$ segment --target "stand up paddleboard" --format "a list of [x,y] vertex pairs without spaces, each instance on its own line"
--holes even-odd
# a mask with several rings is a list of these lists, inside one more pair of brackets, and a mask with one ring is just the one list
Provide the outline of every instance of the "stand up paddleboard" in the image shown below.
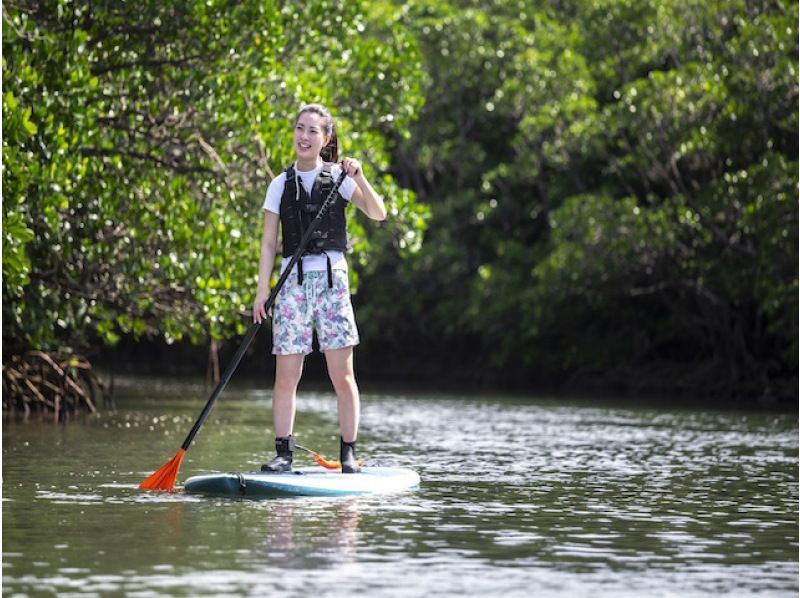
[[215,473],[190,477],[185,481],[184,491],[188,493],[218,496],[264,498],[302,496],[341,496],[388,493],[403,491],[417,487],[421,481],[419,475],[413,470],[398,468],[365,466],[357,474],[347,474],[318,467],[299,468],[289,473],[248,472],[232,473]]

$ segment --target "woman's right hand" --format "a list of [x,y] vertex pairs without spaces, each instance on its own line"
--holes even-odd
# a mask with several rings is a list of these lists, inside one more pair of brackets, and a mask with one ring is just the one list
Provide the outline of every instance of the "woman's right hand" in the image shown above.
[[253,319],[254,323],[259,323],[263,320],[272,315],[272,309],[268,310],[265,310],[265,305],[269,295],[268,291],[258,290],[253,305]]

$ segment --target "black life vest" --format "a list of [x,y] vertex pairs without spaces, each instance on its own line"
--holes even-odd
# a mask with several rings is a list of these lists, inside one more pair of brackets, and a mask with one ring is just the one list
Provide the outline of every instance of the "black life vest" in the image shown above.
[[[285,171],[286,179],[280,206],[280,216],[283,240],[283,256],[288,259],[295,253],[305,232],[308,228],[335,184],[331,171],[332,163],[324,162],[321,170],[315,179],[310,195],[296,175],[294,165],[288,166]],[[349,250],[345,209],[348,202],[338,193],[324,214],[308,245],[302,255],[322,254],[329,250],[345,252]],[[298,281],[302,283],[302,259],[298,263]],[[328,278],[331,285],[332,276],[330,262],[328,258]]]

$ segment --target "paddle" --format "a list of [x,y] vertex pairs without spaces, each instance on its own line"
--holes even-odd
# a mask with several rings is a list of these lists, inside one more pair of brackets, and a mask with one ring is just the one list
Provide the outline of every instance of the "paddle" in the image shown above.
[[[262,322],[254,323],[237,350],[233,358],[222,375],[220,381],[203,409],[200,415],[175,456],[140,484],[139,489],[173,491],[175,482],[181,462],[196,435],[206,420],[239,364],[244,354],[259,330]],[[302,255],[326,212],[335,200],[336,193],[347,175],[342,172],[301,239],[298,247],[287,266],[283,271],[265,304],[265,312],[273,306],[279,292],[295,265]]]

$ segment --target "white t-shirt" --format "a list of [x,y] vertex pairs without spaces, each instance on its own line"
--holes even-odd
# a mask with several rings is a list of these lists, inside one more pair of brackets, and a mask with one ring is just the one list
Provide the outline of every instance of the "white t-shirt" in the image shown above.
[[[308,255],[302,258],[304,272],[327,270],[327,258],[330,258],[332,270],[348,271],[347,263],[343,253],[339,251],[330,250],[323,254],[315,255]],[[280,215],[280,206],[286,180],[286,175],[285,171],[272,180],[268,188],[262,209]],[[301,180],[305,189],[309,194],[317,175],[322,171],[322,165],[310,171],[295,170],[297,178]],[[349,176],[344,179],[337,192],[349,202],[356,188],[356,182]],[[338,179],[342,171],[339,165],[331,164],[331,174],[334,180]],[[292,258],[283,258],[281,266],[282,273]]]

